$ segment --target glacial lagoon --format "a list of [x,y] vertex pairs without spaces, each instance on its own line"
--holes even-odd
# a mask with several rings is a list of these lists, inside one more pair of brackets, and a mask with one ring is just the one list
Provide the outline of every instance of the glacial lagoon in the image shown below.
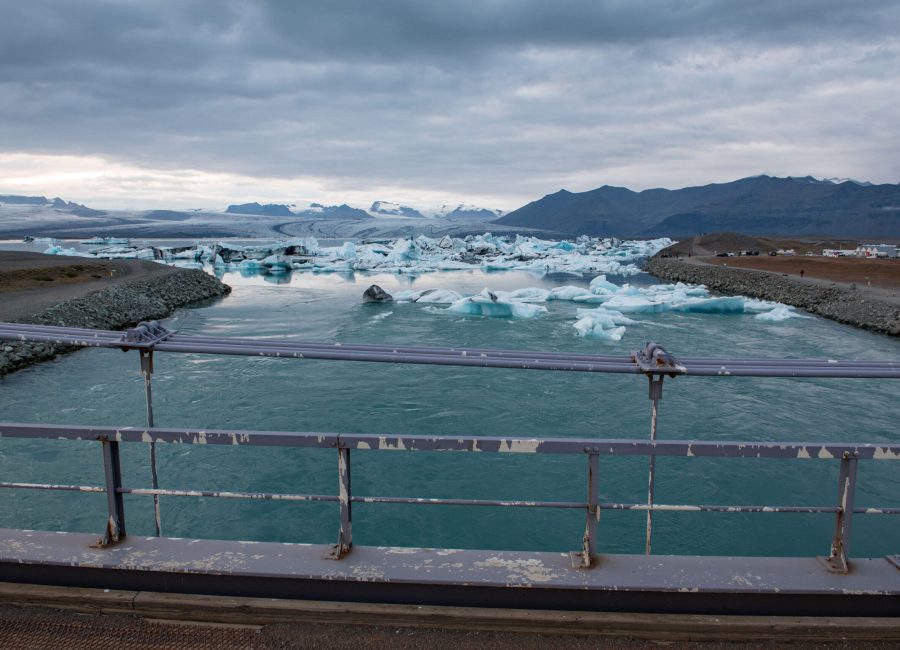
[[[661,289],[649,275],[605,273],[604,282],[617,287],[618,306],[539,297],[567,287],[570,296],[591,294],[598,275],[475,268],[415,273],[356,271],[262,275],[221,266],[217,273],[235,290],[225,300],[178,311],[165,325],[187,334],[625,354],[653,340],[684,356],[754,356],[857,359],[900,358],[900,341],[798,313],[761,319],[779,306],[743,304],[741,309],[674,309],[677,288]],[[647,438],[650,415],[646,378],[578,373],[158,354],[153,382],[157,426],[408,434]],[[696,378],[666,379],[660,410],[660,439],[898,442],[899,386],[887,380]],[[355,495],[570,501],[585,498],[585,458],[371,452],[353,453]],[[585,517],[578,511],[354,504],[354,541],[358,544],[567,551],[579,547]],[[6,421],[144,426],[143,384],[136,353],[90,349],[0,379],[0,417]],[[774,505],[833,505],[837,497],[837,462],[664,458],[657,461],[657,502]],[[336,494],[337,454],[329,450],[229,449],[162,445],[158,449],[160,484],[165,488]],[[834,520],[830,515],[663,513],[655,515],[654,553],[826,555]],[[337,505],[258,502],[175,497],[162,499],[163,533],[170,536],[326,543],[337,540]],[[103,484],[101,456],[97,444],[1,440],[0,470],[7,481]],[[15,491],[0,499],[0,526],[100,532],[105,520],[104,495]],[[646,458],[604,458],[601,462],[601,500],[638,502],[646,498]],[[430,288],[459,299],[489,293],[541,308],[529,318],[495,318],[449,309],[455,303],[412,301]],[[608,511],[602,513],[598,546],[601,552],[643,552],[644,513]],[[860,463],[857,505],[900,506],[900,478],[892,463]],[[858,516],[854,522],[853,554],[879,556],[897,550],[900,532],[895,516]],[[130,487],[150,486],[146,445],[123,445],[124,481]],[[152,506],[147,497],[127,497],[126,514],[130,534],[153,534]],[[375,283],[405,302],[362,303],[362,292]],[[680,288],[682,305],[716,298]],[[605,305],[606,313],[585,324],[587,335],[574,325]],[[629,321],[617,325],[613,310]],[[636,308],[651,303],[670,307]]]

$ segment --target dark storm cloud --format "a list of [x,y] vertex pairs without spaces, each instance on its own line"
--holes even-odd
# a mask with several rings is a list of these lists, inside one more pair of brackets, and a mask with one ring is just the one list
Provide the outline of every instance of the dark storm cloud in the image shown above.
[[832,173],[900,176],[896,156],[897,55],[900,12],[897,2],[571,2],[479,1],[447,2],[169,2],[17,2],[0,7],[0,152],[60,153],[98,156],[153,168],[188,168],[259,176],[327,178],[338,189],[384,185],[471,195],[531,197],[565,185],[582,190],[611,180],[641,185],[712,180],[720,174],[769,171],[816,172],[815,165],[845,165]]

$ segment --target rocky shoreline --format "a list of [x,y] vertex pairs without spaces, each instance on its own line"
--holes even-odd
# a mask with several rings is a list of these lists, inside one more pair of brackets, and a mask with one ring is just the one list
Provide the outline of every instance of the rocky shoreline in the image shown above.
[[[176,308],[200,301],[228,294],[232,289],[214,277],[199,270],[178,269],[162,275],[129,281],[96,291],[85,296],[66,300],[19,321],[38,324],[98,329],[118,330],[133,326],[141,321],[168,317]],[[0,341],[0,376],[78,348],[48,343],[19,343]]]
[[645,270],[668,282],[680,281],[695,284],[704,284],[710,289],[724,294],[739,295],[785,303],[836,321],[894,336],[900,336],[900,309],[896,305],[869,298],[863,298],[855,290],[811,284],[787,277],[759,271],[701,264],[684,260],[654,257],[646,261]]

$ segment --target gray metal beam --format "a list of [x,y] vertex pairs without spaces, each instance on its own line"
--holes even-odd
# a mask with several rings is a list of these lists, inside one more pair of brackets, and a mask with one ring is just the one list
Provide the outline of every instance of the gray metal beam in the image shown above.
[[527,454],[597,454],[601,455],[711,457],[819,459],[841,459],[845,454],[863,460],[900,460],[900,443],[780,442],[758,442],[667,440],[648,441],[627,439],[529,438],[478,436],[407,436],[368,434],[341,434],[317,432],[282,432],[208,429],[118,427],[50,424],[0,423],[0,437],[81,440],[99,440],[105,437],[116,442],[201,444],[304,447],[391,451],[467,451]]
[[716,358],[684,358],[677,364],[648,366],[641,355],[624,356],[575,354],[563,352],[538,352],[474,348],[470,349],[311,342],[290,340],[223,338],[177,335],[152,322],[142,324],[124,335],[120,332],[11,323],[0,323],[0,340],[41,341],[73,346],[131,349],[151,349],[155,351],[307,359],[544,370],[634,374],[649,373],[697,376],[872,378],[900,378],[900,360],[880,360],[864,361]]

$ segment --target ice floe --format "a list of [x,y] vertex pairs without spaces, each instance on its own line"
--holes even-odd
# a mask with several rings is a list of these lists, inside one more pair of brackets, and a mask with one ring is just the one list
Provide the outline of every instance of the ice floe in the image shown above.
[[504,292],[494,292],[485,288],[481,293],[455,301],[446,309],[450,312],[469,315],[521,319],[534,318],[547,311],[546,307],[514,299]]
[[621,340],[627,330],[625,326],[637,323],[628,316],[673,313],[712,314],[754,314],[757,321],[778,322],[795,317],[806,317],[788,305],[738,296],[710,296],[706,286],[680,283],[635,287],[628,284],[616,285],[601,275],[591,280],[590,289],[568,285],[551,289],[530,287],[507,291],[485,289],[476,295],[463,297],[455,291],[444,289],[430,289],[397,292],[395,299],[399,302],[450,304],[445,310],[429,310],[433,313],[447,312],[478,316],[524,319],[538,317],[548,310],[538,303],[559,300],[566,300],[578,303],[599,303],[595,308],[580,308],[576,310],[576,321],[573,325],[579,336],[616,341]]
[[425,236],[409,237],[386,242],[347,242],[337,246],[321,246],[314,237],[296,238],[263,245],[240,245],[228,242],[177,247],[133,246],[109,246],[84,252],[54,244],[45,253],[107,258],[139,258],[180,265],[184,262],[199,262],[219,270],[262,273],[311,272],[317,273],[366,271],[405,274],[419,274],[437,271],[468,270],[496,271],[523,270],[542,275],[549,272],[580,274],[612,273],[622,275],[634,275],[641,272],[636,262],[657,252],[673,242],[666,238],[641,241],[622,241],[612,238],[601,239],[583,236],[574,241],[555,241],[523,236],[509,238],[486,233],[461,239],[446,236],[436,239]]

